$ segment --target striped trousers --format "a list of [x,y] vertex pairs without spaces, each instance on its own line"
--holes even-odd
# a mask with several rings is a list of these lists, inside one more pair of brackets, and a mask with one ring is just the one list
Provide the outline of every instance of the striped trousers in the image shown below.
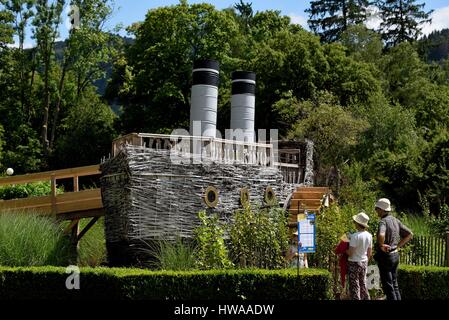
[[348,265],[349,287],[350,295],[352,300],[370,300],[370,296],[367,287],[367,282],[366,277],[367,271],[368,261],[362,262],[354,262],[348,261]]

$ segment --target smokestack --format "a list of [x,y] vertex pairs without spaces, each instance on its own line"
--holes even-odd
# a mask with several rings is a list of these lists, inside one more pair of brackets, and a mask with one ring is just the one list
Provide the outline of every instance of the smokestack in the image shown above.
[[[202,136],[215,138],[216,134],[217,114],[219,75],[219,62],[212,60],[198,60],[200,61],[195,61],[193,69],[193,83],[191,95],[190,128],[190,135]],[[194,128],[193,122],[201,122],[201,130],[198,128]]]
[[255,103],[256,81],[256,75],[254,72],[242,71],[237,71],[232,73],[232,81],[231,122],[231,129],[241,129],[243,133],[243,136],[239,137],[239,140],[252,143],[255,143]]

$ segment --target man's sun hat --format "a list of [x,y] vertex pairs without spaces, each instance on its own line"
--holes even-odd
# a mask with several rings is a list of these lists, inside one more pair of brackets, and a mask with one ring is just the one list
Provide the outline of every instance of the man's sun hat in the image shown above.
[[358,214],[354,216],[353,215],[353,220],[360,225],[365,226],[363,227],[368,228],[369,216],[362,212]]
[[391,209],[391,204],[389,199],[383,198],[379,200],[376,203],[375,207],[378,208],[379,208],[387,212],[393,211]]

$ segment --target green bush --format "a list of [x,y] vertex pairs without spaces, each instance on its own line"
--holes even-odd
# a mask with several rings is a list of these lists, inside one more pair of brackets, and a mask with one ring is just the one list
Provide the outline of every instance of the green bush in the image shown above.
[[405,300],[445,300],[449,299],[449,268],[445,267],[401,266],[398,273],[398,280],[402,298]]
[[[46,196],[51,194],[51,182],[35,182],[33,183],[23,184],[12,186],[4,186],[0,187],[0,200],[7,200],[25,198],[29,197]],[[60,194],[63,193],[63,188],[58,188],[56,193]]]
[[25,212],[14,214],[0,214],[0,265],[7,266],[22,266],[65,265],[68,260],[69,244],[60,227],[51,218],[43,217],[31,212]]
[[204,270],[211,269],[230,268],[233,266],[231,261],[229,259],[228,252],[224,240],[224,229],[220,224],[219,219],[217,215],[208,215],[204,210],[198,214],[201,224],[201,225],[195,229],[196,240],[198,244],[198,249],[196,252],[196,266],[200,269]]
[[245,209],[236,211],[234,215],[234,222],[230,227],[230,251],[234,261],[237,265],[243,268],[262,268],[273,269],[286,267],[286,262],[284,255],[288,248],[288,239],[287,216],[284,210],[277,208],[255,210],[247,206]]
[[330,294],[329,285],[330,273],[324,270],[301,269],[298,276],[296,270],[278,270],[274,271],[260,270],[222,270],[181,272],[163,271],[154,272],[146,270],[128,269],[85,268],[80,271],[80,290],[67,290],[65,286],[67,275],[64,268],[45,267],[43,268],[0,268],[0,299],[108,299],[133,300],[248,300],[270,300],[274,301],[297,300],[324,300],[332,298]]

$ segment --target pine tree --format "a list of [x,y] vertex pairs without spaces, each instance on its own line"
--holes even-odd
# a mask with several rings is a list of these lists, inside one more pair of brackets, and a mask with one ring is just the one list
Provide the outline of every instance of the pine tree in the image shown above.
[[380,14],[382,22],[379,30],[388,47],[394,46],[405,41],[412,41],[417,40],[421,32],[423,24],[432,22],[430,16],[433,11],[426,12],[424,11],[425,3],[417,4],[415,0],[378,0],[377,5],[380,10]]
[[342,32],[346,30],[348,26],[363,23],[367,20],[367,8],[370,4],[370,0],[313,0],[310,7],[306,11],[309,15],[308,23],[312,31],[320,35],[323,42],[332,42],[338,40]]

